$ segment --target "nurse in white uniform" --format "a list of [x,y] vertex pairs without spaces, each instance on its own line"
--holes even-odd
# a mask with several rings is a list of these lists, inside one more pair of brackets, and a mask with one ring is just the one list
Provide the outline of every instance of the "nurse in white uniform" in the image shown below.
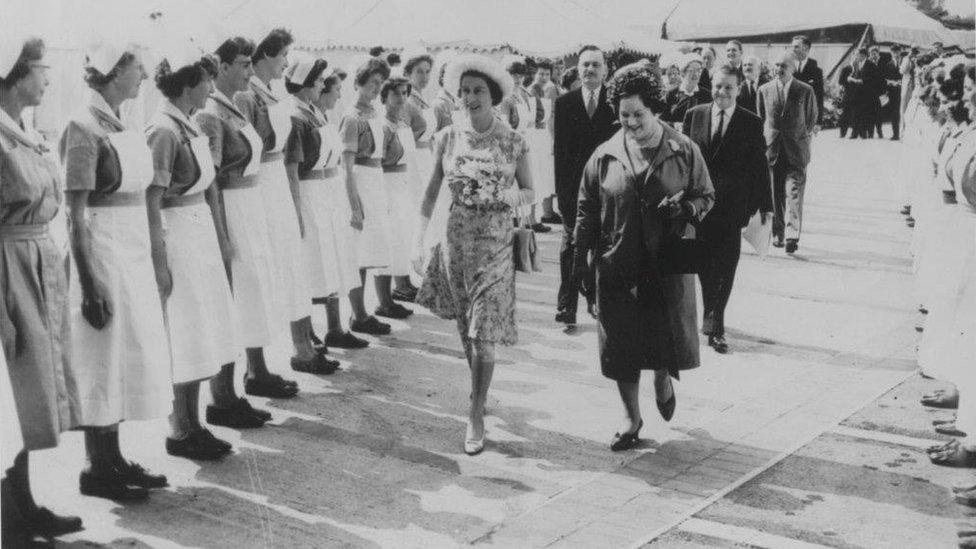
[[[262,138],[263,150],[257,185],[261,192],[264,201],[276,275],[275,289],[276,305],[282,323],[289,322],[293,347],[292,368],[303,372],[305,367],[319,361],[313,346],[310,333],[311,297],[308,285],[307,268],[301,252],[300,190],[289,181],[285,168],[283,150],[291,130],[291,116],[293,109],[291,98],[273,91],[271,85],[283,77],[292,37],[285,29],[274,29],[260,41],[252,57],[255,75],[251,78],[248,90],[235,94],[234,102]],[[245,390],[248,394],[276,398],[288,398],[297,394],[297,384],[274,376],[262,376],[262,378],[246,378]],[[264,354],[248,351],[248,361],[256,363],[254,368],[265,370]]]
[[[334,233],[330,220],[330,190],[325,177],[335,178],[338,174],[338,163],[342,156],[333,150],[338,140],[330,137],[323,114],[314,103],[324,88],[327,61],[300,54],[289,66],[286,76],[286,89],[292,96],[294,104],[291,128],[284,150],[286,172],[291,185],[300,189],[303,229],[302,250],[307,268],[313,302],[323,303],[326,298],[336,293],[340,277],[334,243]],[[317,346],[318,360],[301,367],[307,373],[330,375],[338,368],[340,362],[326,358],[327,346]],[[307,330],[313,333],[310,319]]]
[[131,49],[105,42],[89,50],[85,79],[93,91],[87,105],[69,121],[59,143],[70,211],[72,251],[80,283],[70,287],[72,308],[72,349],[79,395],[80,422],[84,430],[88,466],[80,475],[81,494],[117,500],[145,499],[149,489],[167,486],[166,476],[152,474],[122,457],[119,445],[119,422],[164,418],[171,408],[172,380],[161,302],[155,287],[144,193],[154,177],[152,157],[143,132],[129,128],[120,118],[120,104],[138,95],[141,82],[147,77],[142,61]]
[[[507,122],[511,128],[525,137],[529,150],[535,152],[533,138],[537,141],[541,134],[534,134],[536,125],[537,107],[536,98],[527,91],[523,84],[528,73],[528,69],[524,58],[516,55],[508,55],[503,60],[503,65],[512,78],[514,85],[514,91],[500,104],[498,108],[503,120]],[[550,232],[551,228],[541,223],[536,221],[535,204],[520,207],[516,214],[522,225],[540,233]],[[536,194],[540,197],[547,195]]]
[[[356,233],[356,250],[364,284],[368,270],[384,269],[390,266],[390,236],[388,195],[385,190],[381,160],[383,152],[384,116],[373,107],[383,83],[390,75],[389,66],[381,59],[369,58],[355,72],[355,83],[358,93],[356,104],[343,117],[340,126],[340,135],[343,142],[343,163],[345,167],[347,191],[352,212],[351,224]],[[410,311],[397,304],[386,309],[381,306],[392,302],[389,276],[375,274],[374,285],[381,308],[377,308],[376,315],[402,319],[410,315]],[[378,335],[388,334],[391,327],[372,316],[354,319],[350,323],[353,331]]]
[[155,276],[162,301],[168,333],[175,398],[170,421],[172,431],[165,444],[170,455],[202,460],[218,459],[231,451],[230,444],[218,439],[199,423],[198,404],[200,382],[211,378],[224,366],[237,359],[236,314],[221,255],[218,232],[204,194],[214,182],[215,169],[209,146],[209,138],[189,116],[191,112],[204,107],[212,90],[212,79],[201,58],[202,52],[187,43],[182,49],[166,54],[156,73],[156,83],[164,97],[146,129],[147,140],[152,151],[154,178],[146,194]]
[[355,247],[355,233],[350,223],[352,215],[346,187],[345,170],[342,164],[343,146],[338,130],[338,119],[333,112],[341,97],[342,81],[347,77],[345,72],[337,70],[324,78],[322,90],[314,103],[321,115],[324,124],[320,134],[329,159],[323,169],[324,184],[327,192],[327,202],[322,226],[323,234],[321,241],[323,263],[333,265],[325,274],[327,288],[335,291],[323,298],[313,297],[313,303],[323,303],[326,309],[327,331],[323,343],[330,347],[349,349],[366,348],[369,342],[344,329],[340,314],[339,295],[347,295],[355,318],[365,318],[369,316],[365,308],[363,290]]
[[[408,80],[401,77],[393,77],[386,81],[381,88],[380,98],[385,110],[382,165],[384,185],[388,202],[390,262],[388,267],[380,271],[387,279],[386,283],[388,288],[391,276],[395,289],[404,297],[413,298],[416,290],[411,284],[409,275],[411,271],[410,262],[414,239],[413,234],[417,228],[419,217],[417,213],[419,208],[416,156],[416,147],[412,129],[404,120],[404,107],[411,88]],[[394,317],[404,311],[413,312],[391,300],[381,303],[377,314]]]
[[[194,118],[208,138],[216,169],[216,181],[207,194],[218,232],[227,236],[218,241],[224,245],[221,249],[234,299],[239,343],[253,355],[263,356],[263,348],[271,344],[276,330],[282,325],[275,309],[275,270],[263,199],[257,183],[263,143],[254,128],[231,100],[235,93],[246,89],[253,73],[251,58],[256,46],[250,40],[238,36],[225,41],[216,48],[215,63],[210,66],[214,80],[214,89],[204,109],[196,112]],[[254,428],[262,426],[273,416],[265,410],[256,409],[244,398],[237,395],[234,384],[234,364],[226,364],[210,382],[212,402],[206,409],[207,423],[234,428]],[[272,376],[262,366],[262,362],[248,360],[246,378],[251,379],[265,379]]]

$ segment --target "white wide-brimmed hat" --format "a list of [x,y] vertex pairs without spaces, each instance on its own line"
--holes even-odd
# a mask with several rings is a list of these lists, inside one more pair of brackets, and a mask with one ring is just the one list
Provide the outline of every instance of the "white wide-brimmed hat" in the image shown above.
[[502,100],[511,94],[514,86],[511,76],[503,69],[501,65],[489,57],[473,54],[462,54],[450,61],[445,73],[444,86],[450,93],[454,94],[458,92],[462,75],[467,72],[474,71],[481,73],[494,82],[501,90]]
[[6,79],[14,68],[22,53],[28,37],[14,33],[4,33],[0,38],[0,79]]

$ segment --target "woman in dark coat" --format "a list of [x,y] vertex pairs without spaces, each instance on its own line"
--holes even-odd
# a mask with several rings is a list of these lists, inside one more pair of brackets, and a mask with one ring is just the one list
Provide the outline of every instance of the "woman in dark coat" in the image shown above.
[[699,223],[714,203],[714,190],[698,146],[657,118],[664,108],[661,98],[662,79],[655,66],[633,65],[619,69],[609,85],[607,97],[618,114],[621,130],[594,151],[583,173],[576,230],[576,272],[581,275],[588,269],[595,270],[595,288],[584,288],[584,292],[595,292],[598,310],[600,358],[603,375],[616,381],[628,418],[628,427],[612,437],[611,449],[615,451],[635,447],[643,424],[638,399],[641,370],[654,370],[657,405],[664,420],[671,420],[676,402],[670,377],[699,365],[698,336],[694,275],[670,274],[662,266],[662,243],[684,236],[693,236],[693,223]]

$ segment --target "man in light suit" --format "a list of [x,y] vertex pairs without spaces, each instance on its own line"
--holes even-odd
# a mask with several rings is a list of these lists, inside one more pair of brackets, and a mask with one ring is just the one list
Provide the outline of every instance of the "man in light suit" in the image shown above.
[[728,345],[724,337],[724,311],[729,300],[741,250],[741,230],[758,211],[763,223],[767,223],[773,208],[762,121],[757,115],[737,104],[740,71],[731,66],[723,66],[714,73],[712,91],[713,102],[689,109],[681,129],[700,147],[715,189],[715,205],[701,223],[699,234],[708,250],[708,261],[699,275],[702,290],[704,315],[702,331],[709,336],[707,343],[719,353],[728,353]]
[[555,186],[558,204],[564,227],[564,233],[560,252],[561,282],[558,292],[556,321],[570,326],[575,325],[579,290],[579,285],[573,271],[574,249],[573,235],[577,214],[577,203],[580,184],[584,167],[596,148],[614,134],[615,114],[606,99],[607,90],[604,81],[607,71],[604,53],[595,46],[584,46],[579,53],[577,69],[583,86],[559,97],[554,103],[553,116]]
[[762,86],[759,91],[759,114],[764,122],[764,134],[767,146],[766,154],[773,184],[774,212],[773,229],[775,247],[782,247],[785,235],[787,253],[791,254],[797,251],[801,230],[803,197],[806,178],[806,168],[810,160],[810,140],[815,132],[819,113],[816,96],[812,87],[794,78],[797,63],[795,55],[788,51],[779,58],[775,65],[776,78]]

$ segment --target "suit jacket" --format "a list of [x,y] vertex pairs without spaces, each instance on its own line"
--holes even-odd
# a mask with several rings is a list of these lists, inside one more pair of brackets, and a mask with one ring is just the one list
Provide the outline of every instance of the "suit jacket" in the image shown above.
[[729,119],[722,139],[717,148],[712,147],[712,135],[716,129],[712,127],[712,103],[693,107],[686,114],[682,128],[683,133],[691,138],[699,147],[704,157],[715,191],[715,204],[702,223],[704,228],[709,226],[738,229],[747,225],[750,219],[757,211],[772,212],[771,182],[766,155],[766,147],[763,137],[763,124],[759,116],[738,105]]
[[566,225],[571,227],[575,225],[577,203],[580,183],[585,165],[596,148],[615,133],[614,123],[615,117],[613,110],[606,101],[606,86],[602,86],[596,110],[592,118],[587,115],[582,88],[566,93],[555,100],[553,125],[554,143],[554,168],[556,192],[560,211]]
[[823,71],[817,64],[816,60],[808,57],[802,71],[798,71],[794,74],[794,78],[798,79],[812,87],[816,98],[818,110],[818,125],[822,122],[824,110],[824,82]]
[[814,127],[818,119],[818,111],[815,94],[810,86],[793,78],[787,91],[785,106],[781,103],[777,87],[779,81],[774,79],[759,88],[759,114],[764,122],[764,134],[767,146],[767,158],[771,165],[776,162],[780,154],[784,154],[791,165],[804,168],[810,161],[810,138]]
[[744,78],[739,81],[741,81],[739,93],[737,97],[737,105],[742,107],[754,114],[758,114],[758,89],[769,80],[761,77],[755,86],[752,93],[749,92],[749,89]]

